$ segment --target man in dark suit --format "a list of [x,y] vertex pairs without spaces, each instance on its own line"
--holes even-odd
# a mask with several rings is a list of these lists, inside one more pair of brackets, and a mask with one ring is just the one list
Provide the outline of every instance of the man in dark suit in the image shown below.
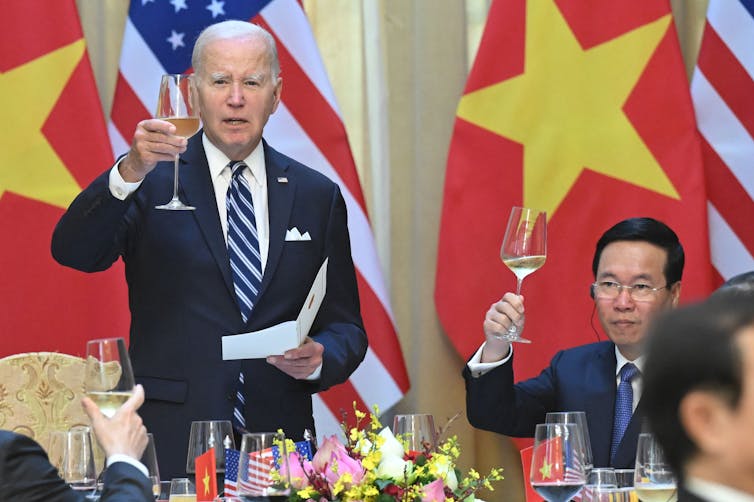
[[[175,126],[156,118],[139,123],[129,152],[78,196],[59,223],[53,236],[52,253],[60,263],[85,271],[105,270],[121,256],[125,264],[131,315],[130,352],[136,379],[145,385],[147,399],[141,414],[154,435],[161,469],[168,477],[184,475],[190,422],[194,420],[235,419],[238,430],[273,431],[282,428],[290,439],[301,439],[305,429],[314,429],[311,395],[345,381],[364,358],[367,347],[350,249],[345,202],[335,182],[275,150],[262,139],[263,127],[280,102],[282,81],[274,40],[264,29],[246,22],[228,21],[209,26],[196,41],[192,61],[203,130],[189,140],[177,136]],[[327,292],[306,342],[299,347],[266,359],[222,360],[221,336],[251,332],[296,319],[319,268],[327,257]],[[249,187],[243,203],[253,207],[254,232],[242,237],[259,242],[253,254],[261,273],[252,298],[237,292],[238,280],[254,281],[251,273],[235,273],[228,250],[231,189],[234,183]],[[170,199],[173,183],[173,157],[181,154],[180,196],[195,211],[165,211],[154,208]],[[231,226],[236,234],[253,231]],[[233,174],[230,168],[245,163]]]
[[[641,429],[641,373],[643,362],[643,342],[648,323],[659,311],[676,306],[679,297],[684,260],[683,249],[675,233],[663,223],[650,218],[632,218],[618,223],[606,231],[597,243],[592,265],[595,281],[589,288],[600,322],[609,340],[559,351],[539,376],[515,384],[512,366],[513,348],[506,338],[509,328],[522,330],[524,317],[523,297],[508,292],[488,310],[483,324],[486,341],[469,361],[463,372],[466,382],[468,419],[473,426],[516,437],[532,437],[537,423],[543,423],[549,411],[585,411],[595,467],[633,468],[638,436]],[[626,418],[620,424],[617,415],[622,415]]]
[[649,331],[645,369],[644,407],[650,429],[655,433],[669,462],[679,477],[678,501],[741,502],[754,500],[754,291],[731,290],[718,292],[705,302],[685,307],[657,319]]
[[[154,500],[151,483],[145,466],[138,461],[147,445],[146,429],[136,411],[145,400],[142,386],[137,386],[133,395],[119,409],[112,418],[105,418],[90,398],[83,398],[82,403],[92,422],[92,429],[107,457],[107,467],[104,477],[104,488],[99,500],[113,502],[150,501]],[[50,463],[46,454],[39,444],[26,436],[5,430],[0,430],[0,501],[15,501],[76,502],[85,500],[84,493],[72,489],[58,474],[57,470]]]

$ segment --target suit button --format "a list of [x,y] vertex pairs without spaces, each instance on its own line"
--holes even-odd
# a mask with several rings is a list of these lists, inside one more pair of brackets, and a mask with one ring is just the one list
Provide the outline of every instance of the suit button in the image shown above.
[[226,399],[229,401],[233,402],[235,399],[235,394],[233,393],[230,393],[226,394]]

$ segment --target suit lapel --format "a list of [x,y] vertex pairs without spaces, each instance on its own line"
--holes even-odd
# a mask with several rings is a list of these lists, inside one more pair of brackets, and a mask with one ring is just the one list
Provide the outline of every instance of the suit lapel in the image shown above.
[[188,149],[181,157],[180,185],[184,194],[186,203],[197,208],[192,212],[207,244],[219,268],[230,294],[235,300],[235,292],[233,284],[226,244],[222,232],[214,190],[205,153],[202,144],[200,131],[190,140]]
[[616,392],[615,377],[615,365],[614,344],[606,343],[599,346],[595,354],[595,364],[590,366],[588,381],[592,382],[594,394],[594,398],[586,400],[586,410],[590,432],[590,440],[593,451],[593,459],[595,467],[604,467],[610,465],[610,448],[612,431],[613,413]]
[[296,179],[289,170],[287,160],[264,142],[268,198],[269,244],[267,260],[258,297],[264,294],[274,275],[282,253],[287,226],[289,222],[296,190]]

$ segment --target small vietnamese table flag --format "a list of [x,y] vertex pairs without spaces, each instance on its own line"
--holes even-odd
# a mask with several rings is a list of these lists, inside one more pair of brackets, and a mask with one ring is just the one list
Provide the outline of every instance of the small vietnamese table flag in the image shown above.
[[217,496],[216,462],[214,448],[210,449],[195,459],[196,487],[197,502],[208,501],[213,501]]

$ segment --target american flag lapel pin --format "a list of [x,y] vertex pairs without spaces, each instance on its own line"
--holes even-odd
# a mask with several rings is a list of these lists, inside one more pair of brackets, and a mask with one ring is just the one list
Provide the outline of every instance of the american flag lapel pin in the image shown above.
[[286,177],[277,177],[277,182],[280,183],[288,183],[288,178]]

